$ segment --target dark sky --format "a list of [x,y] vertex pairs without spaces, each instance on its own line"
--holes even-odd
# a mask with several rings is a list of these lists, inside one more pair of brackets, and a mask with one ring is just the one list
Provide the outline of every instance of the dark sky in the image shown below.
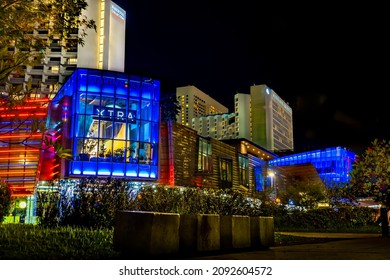
[[174,92],[177,86],[193,85],[209,95],[232,110],[235,92],[248,93],[251,84],[266,84],[293,108],[294,138],[296,151],[310,150],[335,146],[346,147],[359,154],[376,138],[390,140],[389,117],[385,99],[390,90],[385,81],[389,80],[389,19],[384,4],[375,7],[368,2],[359,4],[354,1],[351,6],[318,1],[298,4],[293,1],[228,1],[180,1],[116,0],[127,12],[126,72],[154,78],[160,80],[162,92]]

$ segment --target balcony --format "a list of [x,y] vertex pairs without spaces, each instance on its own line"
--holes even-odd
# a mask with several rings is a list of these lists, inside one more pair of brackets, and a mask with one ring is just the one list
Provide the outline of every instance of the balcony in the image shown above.
[[43,73],[43,65],[38,65],[40,66],[28,67],[27,66],[26,72],[27,74],[32,75],[42,75]]
[[51,85],[55,84],[59,82],[59,76],[47,76],[49,77],[44,77],[42,83],[47,85]]
[[64,48],[61,53],[63,57],[76,57],[77,55],[77,48],[66,49]]
[[10,76],[8,80],[9,80],[10,83],[15,84],[23,84],[25,80],[25,79],[24,75],[23,77],[16,77],[18,76],[14,77]]

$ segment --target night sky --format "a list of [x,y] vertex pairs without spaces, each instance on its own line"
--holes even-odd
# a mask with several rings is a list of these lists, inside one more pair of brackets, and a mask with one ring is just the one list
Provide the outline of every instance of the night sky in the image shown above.
[[345,147],[360,155],[375,138],[390,140],[388,106],[384,100],[389,93],[389,86],[385,82],[389,75],[389,43],[387,43],[390,23],[384,5],[374,7],[355,3],[351,6],[336,4],[326,1],[322,4],[318,1],[300,4],[275,1],[217,1],[172,1],[154,1],[142,0],[134,1],[116,0],[127,11],[126,72],[160,80],[162,93],[175,93],[176,87],[190,85],[195,86],[232,110],[236,93],[249,93],[250,84],[266,84],[293,108],[295,152],[337,146]]

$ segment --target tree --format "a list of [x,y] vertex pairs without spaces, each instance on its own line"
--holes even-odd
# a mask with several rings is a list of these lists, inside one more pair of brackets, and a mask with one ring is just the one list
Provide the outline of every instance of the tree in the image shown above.
[[0,223],[3,221],[5,216],[9,213],[11,206],[12,200],[11,195],[11,191],[9,187],[2,181],[0,181]]
[[[89,4],[84,0],[1,0],[0,6],[0,104],[7,107],[10,111],[16,108],[21,108],[33,91],[31,80],[24,84],[20,84],[16,86],[8,83],[8,79],[10,75],[23,76],[24,69],[28,65],[34,65],[41,64],[43,58],[47,47],[54,42],[59,46],[68,49],[76,47],[79,44],[84,46],[84,39],[87,34],[88,29],[96,29],[95,21],[84,16],[82,13]],[[31,117],[20,118],[21,115],[27,115],[22,111],[14,121],[21,124],[32,123],[30,127],[31,134],[38,132],[46,133],[44,121],[35,119]],[[48,148],[54,147],[56,155],[62,157],[69,157],[70,151],[58,145],[46,146]],[[55,144],[45,137],[46,144],[50,143]],[[44,32],[44,36],[39,32]]]
[[[55,36],[57,43],[69,49],[78,45],[84,45],[84,39],[87,34],[88,29],[96,29],[96,25],[95,21],[82,15],[83,10],[87,8],[87,2],[83,0],[2,0],[0,4],[0,81],[7,79],[10,73],[16,70],[23,71],[22,65],[40,63],[40,60],[44,55],[45,48],[49,46]],[[49,40],[39,34],[33,30],[44,29],[48,31]],[[74,37],[75,32],[78,36]]]
[[375,139],[362,156],[358,157],[353,166],[350,183],[357,196],[364,197],[374,197],[375,201],[380,202],[385,210],[386,211],[381,211],[382,229],[382,234],[385,236],[389,236],[388,221],[386,212],[390,209],[390,204],[390,141]]
[[289,202],[293,202],[295,206],[300,206],[308,208],[312,208],[316,207],[317,203],[323,201],[326,197],[325,187],[322,181],[298,180],[293,178],[289,178],[288,182],[289,182],[285,192],[280,194],[280,198],[284,204],[289,204]]
[[167,94],[161,98],[160,102],[161,114],[161,121],[176,121],[176,116],[178,113],[180,109],[180,107],[178,99],[176,98],[176,94],[172,93],[174,94]]
[[328,184],[326,187],[326,194],[330,207],[351,206],[358,205],[357,199],[349,183],[333,183],[332,184]]

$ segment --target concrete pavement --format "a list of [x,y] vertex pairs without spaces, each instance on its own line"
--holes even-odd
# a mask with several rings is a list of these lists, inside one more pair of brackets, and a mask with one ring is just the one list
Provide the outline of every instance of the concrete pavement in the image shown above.
[[210,260],[390,260],[390,238],[384,238],[379,234],[349,233],[303,233],[283,232],[283,234],[287,234],[307,237],[326,238],[331,240],[325,242],[305,244],[282,246],[275,246],[271,247],[267,250],[247,251],[238,251],[198,256],[191,259]]

